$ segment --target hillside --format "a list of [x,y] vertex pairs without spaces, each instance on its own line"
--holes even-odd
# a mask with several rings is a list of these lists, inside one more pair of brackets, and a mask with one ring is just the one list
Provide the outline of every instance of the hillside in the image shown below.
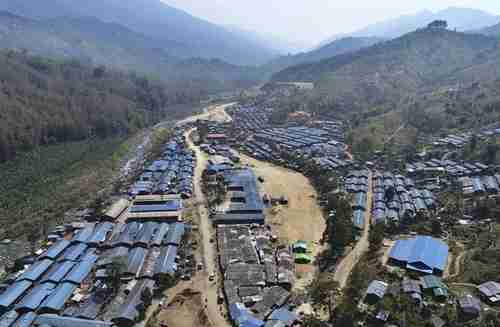
[[[38,55],[63,59],[71,58],[86,62],[104,65],[124,70],[132,70],[160,77],[164,79],[188,81],[193,80],[201,81],[205,80],[206,90],[213,92],[245,86],[256,80],[257,76],[250,69],[229,64],[223,65],[214,64],[214,60],[200,59],[191,68],[184,60],[171,55],[168,51],[158,47],[158,42],[141,34],[115,23],[106,23],[96,18],[82,17],[68,17],[39,20],[31,19],[15,15],[8,12],[0,12],[0,47],[7,49],[27,50],[31,53]],[[181,49],[182,44],[170,45]]]
[[[369,25],[348,35],[354,37],[373,36],[387,38],[395,38],[414,31],[419,28],[426,25],[435,20],[447,20],[450,29],[460,31],[466,31],[479,29],[496,24],[500,22],[500,17],[481,10],[466,8],[451,7],[437,12],[433,12],[426,10],[417,13],[413,15],[406,15]],[[334,36],[321,44],[329,43],[333,40],[337,39],[342,36]]]
[[11,51],[0,52],[0,161],[11,158],[20,150],[26,150],[38,145],[80,140],[93,136],[104,138],[116,135],[124,135],[157,122],[161,119],[181,114],[176,108],[177,104],[190,104],[194,101],[199,101],[201,95],[205,95],[201,89],[194,84],[188,85],[177,83],[166,83],[144,78],[137,75],[111,71],[103,68],[84,65],[74,61],[64,62],[29,56]]
[[166,50],[170,55],[187,59],[192,57],[217,58],[236,64],[259,64],[271,59],[276,55],[276,51],[266,48],[253,41],[234,34],[222,27],[194,17],[182,11],[169,6],[159,0],[88,0],[81,2],[76,6],[72,0],[51,0],[43,1],[21,0],[0,1],[0,10],[6,11],[29,18],[44,19],[63,17],[94,17],[105,22],[120,24],[136,32],[155,40],[156,47]]
[[[451,81],[456,82],[466,78],[470,81],[474,79],[479,80],[486,76],[477,75],[480,66],[486,63],[495,63],[498,40],[482,35],[472,35],[443,30],[422,29],[393,40],[385,42],[351,53],[337,56],[317,63],[300,65],[288,68],[274,75],[272,81],[312,81],[316,83],[318,92],[340,100],[345,103],[363,107],[370,105],[396,106],[402,98],[410,96],[427,88],[442,86]],[[491,80],[496,74],[496,69],[489,72],[487,79]]]
[[478,33],[490,36],[499,37],[500,37],[500,23],[492,26],[490,26],[476,31],[474,32]]
[[383,39],[374,37],[347,37],[332,42],[317,49],[307,52],[301,53],[294,55],[283,56],[269,62],[266,66],[271,71],[277,72],[288,67],[305,63],[310,63],[333,57],[338,55],[356,51],[363,48],[371,46],[379,42],[383,41]]

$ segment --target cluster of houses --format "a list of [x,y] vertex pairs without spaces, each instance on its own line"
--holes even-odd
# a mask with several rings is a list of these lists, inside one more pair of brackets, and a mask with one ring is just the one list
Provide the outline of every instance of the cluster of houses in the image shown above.
[[[443,282],[441,278],[434,275],[424,275],[418,279],[405,278],[401,281],[390,283],[378,280],[371,281],[367,289],[363,301],[366,304],[373,307],[373,319],[382,322],[390,321],[393,312],[386,311],[382,308],[381,301],[386,297],[391,297],[396,298],[403,295],[408,297],[415,304],[417,308],[429,305],[431,303],[443,304],[448,303],[456,306],[458,317],[461,321],[467,321],[478,318],[482,312],[483,306],[480,299],[482,299],[488,304],[493,305],[497,303],[490,300],[492,296],[496,302],[500,289],[500,284],[495,282],[488,282],[479,286],[477,291],[478,295],[465,293],[459,296],[451,294],[447,285]],[[446,326],[446,322],[440,317],[432,314],[428,319],[431,326]]]
[[204,175],[205,179],[222,186],[224,190],[224,199],[211,214],[210,218],[216,229],[218,257],[219,265],[223,278],[223,293],[228,307],[229,317],[235,326],[267,326],[271,327],[284,326],[291,326],[298,321],[298,317],[289,310],[288,303],[291,295],[290,291],[295,279],[295,260],[294,251],[288,247],[279,247],[275,246],[276,238],[265,224],[264,202],[258,190],[257,179],[253,171],[249,168],[235,168],[228,164],[208,165]]
[[374,223],[381,222],[386,223],[390,222],[399,223],[406,219],[413,219],[419,213],[424,214],[436,209],[436,202],[434,194],[429,189],[417,189],[414,180],[405,176],[388,173],[375,172],[372,176],[373,182],[372,220]]
[[367,205],[367,193],[369,190],[369,185],[370,171],[366,170],[353,170],[348,173],[344,182],[345,191],[352,194],[353,222],[354,227],[360,230],[364,229],[365,223],[366,211],[368,210]]
[[294,265],[294,258],[290,249],[286,247],[275,247],[272,242],[272,236],[267,228],[263,226],[239,225],[222,225],[217,227],[217,240],[220,269],[224,276],[223,285],[225,296],[229,310],[231,320],[238,326],[292,326],[299,318],[289,310],[287,303],[290,297],[290,290],[293,285],[295,276]]
[[451,160],[447,160],[431,159],[431,160],[406,164],[406,173],[410,176],[424,177],[422,178],[437,176],[446,176],[455,177],[479,175],[483,174],[488,170],[488,166],[478,162],[461,162],[461,163]]
[[[81,326],[85,327],[116,326],[134,326],[145,311],[144,290],[154,291],[161,285],[162,276],[175,276],[194,274],[195,264],[190,245],[185,237],[187,227],[182,220],[182,194],[162,195],[137,195],[131,198],[117,200],[103,215],[86,217],[87,221],[77,222],[56,228],[50,235],[47,248],[38,251],[36,256],[24,261],[24,268],[6,277],[3,281],[0,297],[0,325],[5,327],[54,326]],[[162,160],[156,161],[146,169],[141,178],[148,176],[156,180],[175,180],[177,190],[181,192],[179,176],[189,176],[191,168],[182,170],[179,157],[189,157],[177,139],[165,146]],[[179,169],[175,178],[170,176],[171,169]]]
[[458,179],[461,185],[463,194],[466,196],[470,196],[492,194],[498,194],[500,191],[500,173],[495,175],[482,176],[462,177]]
[[[146,287],[153,289],[155,282],[164,274],[175,274],[177,267],[177,249],[181,243],[185,227],[183,223],[151,222],[140,223],[134,222],[124,224],[108,222],[86,223],[83,228],[67,233],[38,256],[33,263],[23,270],[11,276],[5,281],[9,284],[0,295],[0,310],[3,315],[0,319],[1,326],[17,326],[23,321],[22,326],[29,326],[33,323],[41,324],[39,318],[52,313],[51,319],[59,321],[56,326],[66,323],[68,327],[74,318],[86,319],[82,326],[112,325],[111,321],[119,326],[131,326],[140,313],[131,303],[136,303],[134,298]],[[99,315],[105,309],[108,299],[116,290],[118,294],[128,288],[130,294],[122,293],[125,303],[110,317],[111,322],[102,321]],[[127,283],[121,285],[122,291],[112,289],[112,268],[118,261],[122,266],[118,278]]]
[[177,137],[165,145],[162,156],[160,159],[153,162],[149,165],[130,188],[129,195],[134,196],[139,195],[160,194],[179,194],[184,198],[191,198],[193,190],[193,177],[196,158],[192,152],[187,149],[182,136]]
[[249,168],[231,168],[221,171],[218,175],[222,180],[225,190],[224,201],[216,208],[214,214],[210,217],[214,225],[232,224],[264,224],[265,218],[264,210],[265,206],[257,186],[257,179],[253,171]]
[[250,106],[246,107],[242,106],[234,106],[226,110],[228,114],[233,117],[233,124],[232,128],[235,134],[252,132],[253,133],[270,128],[269,118],[272,111],[271,108],[258,107]]

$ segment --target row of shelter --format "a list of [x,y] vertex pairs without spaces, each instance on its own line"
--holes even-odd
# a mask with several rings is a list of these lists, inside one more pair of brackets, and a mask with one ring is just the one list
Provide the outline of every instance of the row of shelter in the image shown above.
[[[144,309],[143,293],[147,289],[152,293],[164,275],[179,276],[180,270],[194,272],[194,262],[189,254],[189,248],[184,241],[187,227],[182,221],[182,197],[178,195],[138,195],[129,199],[119,199],[97,221],[73,223],[52,233],[47,247],[19,272],[10,275],[4,280],[5,286],[0,295],[0,327],[27,327],[37,325],[49,327],[70,326],[97,327],[112,326],[127,327],[135,325]],[[161,178],[168,174],[171,165],[166,162],[156,161],[146,168],[141,178]],[[184,152],[178,141],[167,143],[163,152],[164,159]],[[175,164],[176,169],[182,170],[182,165]],[[114,281],[117,277],[120,281],[118,286]]]
[[223,285],[225,296],[229,310],[231,320],[238,326],[290,326],[299,319],[288,309],[287,303],[291,295],[290,290],[293,286],[295,276],[294,259],[291,249],[285,247],[275,248],[272,243],[270,231],[263,226],[239,225],[222,225],[217,227],[217,242],[220,268],[224,276]]
[[435,209],[436,205],[435,195],[428,189],[420,189],[416,188],[414,180],[406,176],[384,172],[386,173],[376,172],[372,175],[373,183],[372,222],[376,223],[380,222],[387,223],[391,222],[396,223],[401,223],[405,219],[413,219],[418,213],[425,214]]
[[164,147],[162,155],[160,159],[153,162],[148,166],[131,187],[128,194],[132,196],[141,195],[149,195],[154,194],[158,195],[171,194],[179,194],[184,198],[191,198],[193,191],[193,178],[196,158],[193,152],[187,149],[182,136],[177,136]]

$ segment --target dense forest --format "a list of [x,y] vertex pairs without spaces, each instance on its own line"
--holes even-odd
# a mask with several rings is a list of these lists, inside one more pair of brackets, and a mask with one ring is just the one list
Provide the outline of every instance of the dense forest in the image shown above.
[[59,61],[37,57],[14,51],[1,51],[0,56],[0,161],[10,159],[21,150],[27,150],[35,146],[61,142],[82,140],[91,137],[104,137],[127,134],[166,118],[182,114],[176,105],[193,103],[206,95],[202,87],[194,82],[180,82],[170,83],[152,79],[132,73],[126,73],[110,70],[103,66],[90,66],[77,61]]

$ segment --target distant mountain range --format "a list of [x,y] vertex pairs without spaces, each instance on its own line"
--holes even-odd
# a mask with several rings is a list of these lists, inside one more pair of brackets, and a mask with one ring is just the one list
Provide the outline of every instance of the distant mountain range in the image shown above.
[[421,29],[404,36],[353,52],[340,55],[317,62],[290,67],[274,75],[272,80],[281,82],[292,81],[315,81],[317,91],[354,107],[363,108],[380,105],[389,106],[396,106],[402,98],[452,85],[480,82],[487,84],[500,78],[500,39],[477,34],[467,34],[447,30]]
[[288,67],[301,64],[316,62],[339,55],[351,52],[354,52],[363,48],[371,46],[385,39],[374,37],[347,37],[336,40],[317,49],[308,52],[304,52],[294,55],[282,56],[269,62],[265,66],[269,72],[270,71],[277,72]]
[[63,17],[93,17],[103,22],[120,24],[127,28],[148,38],[156,43],[154,47],[168,52],[172,56],[182,58],[200,57],[209,59],[216,58],[235,64],[244,65],[262,64],[280,53],[276,50],[266,47],[260,42],[243,37],[241,33],[235,34],[225,28],[192,16],[185,12],[169,6],[159,0],[91,0],[79,1],[76,5],[74,0],[46,0],[42,1],[24,0],[11,0],[0,2],[0,9],[21,16],[34,19],[51,19]]
[[[32,19],[15,15],[8,12],[0,12],[0,48],[21,50],[26,50],[30,53],[52,58],[67,59],[75,59],[96,65],[104,65],[123,70],[132,70],[161,78],[168,81],[185,80],[206,81],[207,89],[216,90],[222,90],[233,87],[244,87],[256,81],[259,77],[251,68],[229,64],[217,59],[190,58],[185,59],[174,56],[167,50],[159,46],[156,40],[136,32],[116,23],[106,23],[96,18],[88,17],[67,17],[43,19]],[[181,50],[184,46],[179,43],[171,42],[171,46]]]
[[382,22],[369,25],[366,27],[352,33],[334,36],[322,42],[320,46],[327,44],[333,41],[346,36],[359,37],[379,37],[388,39],[395,38],[414,31],[425,26],[435,20],[447,20],[450,30],[464,31],[477,30],[500,23],[500,16],[495,15],[476,9],[451,7],[434,13],[427,10],[419,12],[413,15],[406,15],[391,19]]

